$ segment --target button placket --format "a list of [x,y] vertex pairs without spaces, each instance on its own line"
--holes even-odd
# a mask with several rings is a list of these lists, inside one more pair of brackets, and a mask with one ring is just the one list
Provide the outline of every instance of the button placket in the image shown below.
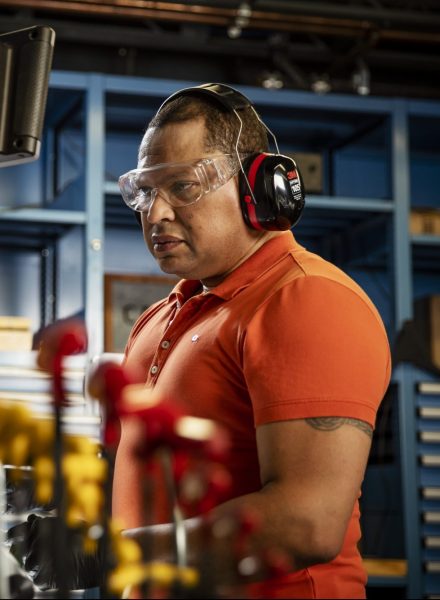
[[159,344],[158,349],[154,358],[155,363],[150,368],[150,374],[155,381],[162,366],[165,361],[167,356],[163,355],[162,351],[166,351],[170,348],[172,339],[177,340],[185,333],[192,324],[195,318],[197,318],[202,306],[209,298],[199,296],[190,299],[182,306],[178,305],[173,317],[169,322],[164,335],[167,335],[167,339],[162,340]]

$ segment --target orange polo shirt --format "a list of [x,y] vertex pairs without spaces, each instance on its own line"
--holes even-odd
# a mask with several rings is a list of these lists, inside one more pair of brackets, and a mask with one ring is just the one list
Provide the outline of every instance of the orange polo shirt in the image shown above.
[[[374,426],[377,409],[388,386],[390,375],[390,355],[386,333],[378,312],[363,290],[338,268],[300,246],[289,231],[271,239],[208,294],[201,294],[200,281],[182,280],[167,298],[152,306],[142,315],[134,326],[126,348],[126,364],[140,366],[145,370],[147,385],[154,386],[161,396],[177,402],[187,414],[215,420],[228,430],[231,442],[231,472],[234,498],[261,489],[255,434],[255,427],[274,421],[315,417],[336,416],[360,419]],[[311,567],[254,588],[255,595],[285,598],[364,598],[366,577],[357,548],[360,535],[358,502],[356,502],[340,555],[330,563]]]

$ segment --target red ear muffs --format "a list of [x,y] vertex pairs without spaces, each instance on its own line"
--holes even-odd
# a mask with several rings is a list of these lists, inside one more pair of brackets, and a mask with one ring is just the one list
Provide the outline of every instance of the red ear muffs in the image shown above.
[[304,207],[304,190],[301,176],[295,162],[292,158],[278,154],[255,153],[243,160],[243,172],[239,173],[240,202],[244,220],[249,227],[259,230],[288,230],[298,222]]
[[[249,227],[259,230],[287,230],[294,226],[300,218],[305,204],[303,184],[300,173],[295,162],[292,158],[277,154],[255,153],[245,159],[242,164],[244,173],[240,171],[239,176],[240,201],[243,218]],[[135,218],[142,230],[141,213],[134,211]]]
[[[239,173],[240,201],[244,220],[249,227],[259,230],[288,230],[298,222],[305,204],[305,194],[302,179],[294,159],[278,154],[255,153],[246,158],[242,164],[243,171]],[[164,101],[158,110],[158,114],[169,101],[188,94],[209,97],[217,102],[220,108],[234,113],[240,122],[239,111],[248,107],[253,107],[251,101],[239,91],[224,84],[212,83],[207,83],[199,86],[186,88],[176,92]],[[278,146],[274,135],[255,113],[258,118],[267,131],[272,137],[278,150]],[[234,147],[238,148],[238,138]]]

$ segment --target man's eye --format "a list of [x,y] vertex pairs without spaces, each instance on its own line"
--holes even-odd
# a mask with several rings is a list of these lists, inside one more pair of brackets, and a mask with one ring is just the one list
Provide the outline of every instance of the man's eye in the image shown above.
[[171,190],[172,194],[177,195],[184,193],[185,193],[191,190],[195,184],[194,182],[188,181],[181,181],[177,182],[174,182],[171,187]]
[[150,197],[152,192],[152,189],[154,188],[143,186],[145,187],[139,188],[138,192],[138,196],[139,195],[143,197]]

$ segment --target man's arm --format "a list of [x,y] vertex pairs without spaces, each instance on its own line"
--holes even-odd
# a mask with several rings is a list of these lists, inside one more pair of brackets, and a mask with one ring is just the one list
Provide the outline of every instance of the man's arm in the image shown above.
[[[256,542],[263,547],[281,548],[289,555],[294,571],[313,564],[331,561],[340,552],[350,517],[363,479],[371,442],[371,427],[365,422],[356,419],[329,417],[312,419],[280,421],[257,427],[257,440],[261,474],[262,487],[260,491],[237,498],[222,504],[213,511],[213,518],[219,518],[241,508],[253,509],[261,515],[261,526],[256,535]],[[120,517],[131,527],[142,526],[141,522],[136,523],[133,509],[134,495],[128,480],[133,474],[126,470],[126,461],[117,461],[115,472],[115,515]],[[153,538],[158,558],[170,558],[173,554],[172,526],[167,525],[144,529],[142,533],[132,532],[135,537]],[[188,522],[188,538],[192,555],[197,555],[199,535],[196,519]],[[122,496],[126,498],[124,502],[119,501]]]
[[294,567],[301,568],[312,564],[331,561],[340,552],[350,517],[362,483],[371,443],[372,427],[365,422],[355,419],[331,417],[275,422],[257,428],[257,438],[262,485],[257,504],[264,515],[265,531],[262,536],[263,543],[273,544],[277,541],[290,554]]

